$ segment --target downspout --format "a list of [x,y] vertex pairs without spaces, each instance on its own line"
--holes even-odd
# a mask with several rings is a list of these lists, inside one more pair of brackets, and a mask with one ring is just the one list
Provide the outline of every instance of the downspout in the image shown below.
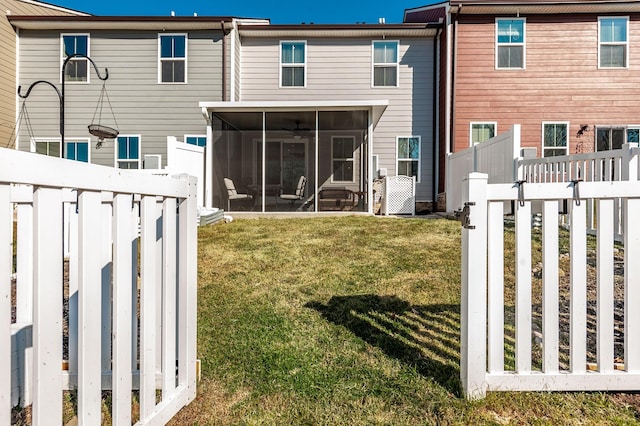
[[433,175],[432,184],[432,211],[436,211],[437,201],[437,194],[439,182],[439,128],[439,88],[440,64],[440,53],[439,49],[440,43],[440,39],[442,32],[442,28],[439,28],[434,40],[434,50],[433,54],[434,58],[433,95],[433,106],[432,147],[433,151],[432,156],[432,171]]
[[222,19],[220,23],[223,36],[222,37],[222,58],[221,62],[222,72],[222,100],[223,102],[227,100],[227,94],[226,96],[227,91],[226,70],[227,66],[226,61],[226,37],[230,32],[225,31],[225,26],[224,28],[225,21]]
[[450,87],[449,124],[448,122],[449,130],[449,152],[451,153],[455,152],[455,132],[454,134],[455,127],[454,123],[455,121],[454,117],[455,105],[455,87],[456,65],[458,18],[463,6],[459,5],[453,19],[452,42],[452,46],[450,64],[451,64],[450,77],[450,82],[449,89]]

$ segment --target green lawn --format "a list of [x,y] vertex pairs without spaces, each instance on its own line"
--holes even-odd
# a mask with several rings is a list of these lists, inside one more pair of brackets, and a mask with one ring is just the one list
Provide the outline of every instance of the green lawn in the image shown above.
[[198,355],[202,362],[202,376],[196,401],[181,411],[171,424],[388,424],[392,425],[431,424],[627,424],[636,422],[635,396],[595,393],[489,393],[485,400],[470,403],[461,397],[459,379],[460,224],[454,221],[368,217],[237,220],[231,223],[199,228]]

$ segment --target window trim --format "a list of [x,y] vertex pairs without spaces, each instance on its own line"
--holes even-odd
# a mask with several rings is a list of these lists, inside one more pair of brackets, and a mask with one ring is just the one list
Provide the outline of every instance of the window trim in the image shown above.
[[[142,146],[142,139],[141,134],[119,134],[114,141],[114,168],[120,169],[119,162],[125,162],[130,163],[137,162],[138,166],[137,170],[140,170],[142,166],[142,162],[143,156],[141,148]],[[118,158],[118,143],[119,143],[118,139],[122,137],[131,138],[135,137],[138,138],[138,160],[129,160],[131,159],[122,160]]]
[[[167,85],[173,85],[188,84],[188,42],[189,40],[188,33],[158,33],[157,42],[158,47],[157,52],[158,84]],[[166,36],[183,36],[185,39],[185,58],[162,58],[162,47],[161,43],[162,37]],[[184,82],[162,82],[162,64],[163,60],[184,61]]]
[[205,140],[205,145],[201,146],[199,145],[189,144],[190,145],[202,147],[206,147],[206,143],[207,135],[205,134],[185,134],[184,137],[183,141],[188,144],[187,140],[187,138],[204,138]]
[[494,137],[498,135],[497,128],[498,130],[497,121],[471,121],[469,124],[469,146],[472,146],[476,144],[482,143],[484,142],[473,142],[473,126],[476,125],[480,124],[485,125],[493,125],[494,131]]
[[542,121],[541,130],[541,158],[545,158],[545,150],[560,149],[559,147],[545,147],[544,141],[545,129],[545,125],[555,124],[556,125],[562,124],[566,126],[566,138],[567,136],[565,151],[565,155],[569,155],[570,151],[570,121],[554,120],[550,120],[546,121]]
[[[398,165],[400,161],[418,161],[418,167],[416,179],[416,183],[420,183],[421,179],[422,167],[422,137],[419,135],[412,135],[408,136],[396,136],[395,148],[396,166],[396,175],[398,175]],[[400,159],[398,156],[399,153],[398,148],[398,144],[400,139],[410,139],[413,138],[418,139],[418,159]]]
[[[526,46],[527,40],[526,17],[499,17],[495,19],[495,36],[494,40],[495,42],[494,46],[495,50],[495,69],[502,71],[513,71],[526,70]],[[523,41],[520,43],[502,43],[498,42],[499,33],[498,24],[501,21],[513,21],[516,20],[521,20],[523,23]],[[522,46],[522,67],[499,67],[499,46]]]
[[[397,88],[401,86],[399,84],[400,80],[400,46],[401,48],[400,40],[372,40],[371,47],[371,88],[380,88],[384,89],[393,88]],[[375,44],[378,43],[396,43],[396,59],[394,63],[375,63]],[[375,70],[376,66],[383,66],[388,67],[393,65],[397,66],[396,67],[396,80],[395,85],[380,85],[375,85]]]
[[62,158],[62,152],[61,139],[58,135],[58,137],[53,137],[49,138],[45,137],[34,137],[30,138],[30,152],[37,153],[36,146],[36,142],[43,142],[58,143],[60,155],[56,157],[48,154],[41,154],[46,155],[55,158]]
[[[629,69],[630,41],[629,43],[630,20],[629,16],[598,16],[598,34],[597,36],[598,48],[597,65],[598,69],[608,70],[625,69]],[[601,22],[605,19],[626,19],[626,34],[625,39],[627,40],[623,43],[619,42],[601,42]],[[624,44],[625,48],[625,62],[624,66],[620,67],[605,67],[601,66],[601,48],[603,45],[618,46]]]
[[[356,149],[356,137],[352,135],[331,135],[331,183],[354,183],[357,181],[355,180],[356,172],[355,167],[356,163],[355,159]],[[353,146],[353,150],[352,157],[338,158],[334,158],[334,140],[339,138],[342,139],[351,139]],[[351,180],[338,180],[334,179],[334,161],[338,160],[346,162],[350,161],[352,164],[352,168],[353,172]]]
[[[87,36],[87,52],[86,56],[90,57],[90,45],[91,47],[90,39],[91,41],[90,33],[60,33],[60,70],[63,65],[65,60],[64,39],[65,36]],[[86,80],[65,80],[65,84],[90,84],[90,76],[91,76],[89,60],[85,58],[74,59],[74,60],[86,62],[87,74]],[[62,83],[63,73],[60,73],[60,79],[59,83]]]
[[[279,88],[288,89],[298,89],[307,87],[307,67],[308,57],[307,40],[280,40],[279,45]],[[282,62],[283,58],[283,45],[288,43],[302,43],[304,46],[304,62],[301,64],[292,63],[294,64],[285,64]],[[284,67],[289,68],[303,67],[304,78],[304,84],[300,86],[295,85],[291,86],[287,86],[283,85],[283,79],[282,81],[283,74],[282,72]]]

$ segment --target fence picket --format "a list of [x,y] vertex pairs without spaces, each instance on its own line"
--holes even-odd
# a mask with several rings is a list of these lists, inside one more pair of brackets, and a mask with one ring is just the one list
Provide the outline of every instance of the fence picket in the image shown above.
[[33,319],[33,216],[33,204],[21,203],[17,205],[17,231],[16,274],[17,281],[16,282],[16,322],[21,323],[32,323]]
[[614,371],[614,265],[613,261],[614,225],[614,203],[612,199],[604,199],[597,202],[598,219],[597,230],[597,335],[597,355],[598,371],[605,373]]
[[0,424],[10,424],[12,403],[11,399],[12,377],[12,366],[11,301],[11,280],[13,255],[12,251],[13,243],[13,215],[10,195],[11,187],[3,183],[0,187]]
[[161,323],[162,337],[162,375],[163,379],[162,384],[163,396],[168,397],[174,392],[176,385],[176,301],[176,284],[176,238],[177,234],[176,227],[176,199],[166,199],[163,204],[163,260],[161,264],[163,268],[163,294],[162,319]]
[[515,340],[515,352],[516,372],[521,373],[531,372],[531,349],[532,327],[531,315],[532,311],[531,282],[531,204],[528,200],[522,205],[517,201],[515,220],[516,238],[516,248],[515,252],[516,258],[516,288],[515,325],[516,329]]
[[113,317],[113,364],[112,371],[113,401],[112,412],[113,424],[131,424],[132,356],[132,338],[131,321],[133,317],[132,308],[132,292],[136,287],[136,281],[132,276],[132,270],[137,270],[137,261],[134,269],[133,245],[137,246],[136,241],[132,242],[131,230],[132,226],[132,205],[133,197],[129,194],[116,194],[113,200],[113,251],[114,255],[113,264],[113,304],[114,308]]
[[504,204],[500,202],[489,203],[489,217],[487,233],[493,237],[488,239],[488,272],[488,339],[489,343],[488,362],[488,371],[493,372],[504,372],[504,366],[504,255],[504,238],[500,236],[504,235]]
[[96,285],[102,281],[101,245],[102,241],[100,233],[96,234],[96,230],[101,230],[101,192],[82,191],[78,194],[79,226],[79,242],[78,246],[79,266],[78,311],[78,419],[81,424],[99,424],[101,417],[101,354],[102,350],[101,333],[101,301],[103,297],[100,291],[96,291]]
[[586,245],[586,203],[573,200],[571,205],[570,222],[571,229],[570,238],[570,261],[571,265],[570,278],[570,345],[571,349],[570,360],[570,370],[574,373],[582,373],[586,371],[586,357],[587,321],[586,308],[587,302]]
[[558,371],[559,365],[559,333],[558,329],[559,317],[559,278],[558,274],[559,264],[558,258],[559,254],[558,233],[558,204],[557,200],[543,202],[543,219],[542,230],[543,234],[542,247],[543,264],[542,295],[543,304],[542,309],[543,320],[542,325],[543,347],[542,370],[546,373],[554,373]]
[[636,219],[640,213],[640,199],[626,199],[624,203],[625,217],[631,219],[625,221],[624,240],[624,263],[625,277],[624,316],[625,370],[632,372],[640,371],[640,339],[638,335],[640,331],[640,310],[638,306],[640,299],[640,260],[640,222]]
[[141,260],[140,320],[140,418],[143,423],[152,413],[155,407],[156,356],[156,291],[158,284],[156,270],[156,222],[157,218],[156,207],[156,198],[152,196],[143,196],[140,202],[141,222]]
[[40,187],[34,191],[34,305],[33,344],[34,354],[32,423],[36,426],[62,423],[62,391],[61,387],[62,349],[61,343],[62,329],[62,303],[52,303],[52,301],[62,301],[63,274],[62,263],[63,252],[62,231],[62,194],[60,189]]

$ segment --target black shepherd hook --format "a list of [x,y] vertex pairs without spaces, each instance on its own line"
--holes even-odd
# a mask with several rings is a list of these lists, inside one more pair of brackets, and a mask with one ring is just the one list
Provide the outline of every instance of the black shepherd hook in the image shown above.
[[62,153],[62,158],[66,158],[66,147],[64,142],[65,124],[64,105],[65,107],[65,75],[66,67],[70,60],[76,58],[85,58],[91,63],[99,79],[103,81],[107,80],[109,76],[107,67],[105,70],[105,77],[101,75],[97,66],[93,60],[84,54],[74,54],[66,56],[61,68],[61,91],[51,82],[43,80],[39,80],[31,84],[27,90],[26,94],[21,94],[21,86],[18,87],[17,95],[24,99],[28,98],[33,88],[42,83],[47,84],[55,90],[59,98],[60,124],[61,145]]

